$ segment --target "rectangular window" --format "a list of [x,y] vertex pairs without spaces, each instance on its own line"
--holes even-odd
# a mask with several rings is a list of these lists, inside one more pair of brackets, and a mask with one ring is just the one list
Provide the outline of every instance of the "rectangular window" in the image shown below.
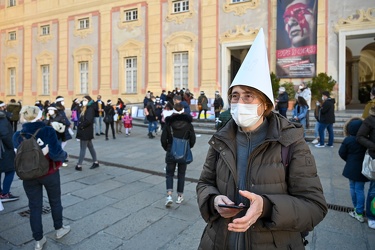
[[247,2],[250,0],[232,0],[232,3],[238,3],[243,2]]
[[137,58],[135,57],[131,57],[133,58],[125,58],[125,81],[126,87],[125,85],[126,93],[137,93]]
[[174,58],[174,63],[173,61],[174,69],[174,87],[183,88],[188,88],[188,52],[182,52],[180,53],[175,53],[173,54]]
[[8,7],[11,7],[16,6],[16,0],[9,0],[8,3]]
[[10,41],[15,40],[16,40],[16,31],[11,32],[7,33],[9,34],[9,37],[8,37]]
[[41,29],[41,33],[39,33],[43,36],[44,35],[49,35],[50,33],[50,26],[49,25],[45,25],[40,27]]
[[187,0],[181,0],[173,2],[173,7],[174,11],[172,12],[176,13],[185,12],[189,11],[189,1]]
[[80,78],[80,86],[81,94],[88,94],[88,62],[86,61],[81,61],[83,62],[79,62]]
[[129,21],[133,21],[138,20],[138,10],[136,9],[132,9],[134,10],[129,10],[125,11],[125,22]]
[[50,78],[49,65],[41,65],[42,81],[43,95],[47,95],[49,94],[50,84],[49,80]]
[[85,18],[77,20],[79,21],[79,29],[88,29],[89,27],[89,18]]
[[13,67],[8,69],[8,73],[9,79],[8,78],[9,84],[9,94],[12,95],[16,95],[16,68]]

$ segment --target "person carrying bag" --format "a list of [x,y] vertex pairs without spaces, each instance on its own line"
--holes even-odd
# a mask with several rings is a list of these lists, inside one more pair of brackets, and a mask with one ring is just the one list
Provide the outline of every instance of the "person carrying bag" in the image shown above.
[[184,200],[183,196],[185,176],[187,166],[192,160],[191,148],[194,146],[196,139],[194,128],[192,124],[192,117],[184,113],[184,109],[181,103],[176,103],[174,106],[172,115],[166,118],[166,125],[163,129],[161,137],[161,144],[166,153],[166,188],[167,190],[166,207],[170,207],[173,203],[172,195],[173,191],[173,185],[174,173],[176,169],[176,165],[178,164],[178,173],[177,192],[178,196],[176,202],[178,205]]

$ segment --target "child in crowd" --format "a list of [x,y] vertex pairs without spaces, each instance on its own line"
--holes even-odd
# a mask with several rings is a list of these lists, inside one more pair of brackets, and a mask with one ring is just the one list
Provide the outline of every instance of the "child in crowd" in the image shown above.
[[123,121],[125,129],[126,135],[127,136],[129,136],[131,131],[132,125],[132,117],[129,111],[127,110],[125,113],[124,117],[123,115]]
[[350,191],[352,202],[354,207],[354,211],[349,212],[349,215],[357,220],[362,223],[365,221],[363,216],[365,200],[364,188],[365,184],[368,180],[366,177],[361,174],[362,164],[366,150],[367,149],[356,141],[356,135],[362,123],[362,118],[351,118],[344,126],[344,135],[346,136],[341,145],[339,151],[339,155],[346,163],[343,172],[343,176],[349,179]]

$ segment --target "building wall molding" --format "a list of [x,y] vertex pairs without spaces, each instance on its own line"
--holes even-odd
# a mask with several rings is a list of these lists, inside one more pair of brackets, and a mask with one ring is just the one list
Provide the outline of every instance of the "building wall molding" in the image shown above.
[[223,10],[227,13],[234,12],[235,15],[240,16],[246,14],[248,8],[249,9],[254,9],[258,7],[259,7],[259,0],[250,0],[245,2],[233,3],[232,0],[226,0],[226,2],[223,6]]

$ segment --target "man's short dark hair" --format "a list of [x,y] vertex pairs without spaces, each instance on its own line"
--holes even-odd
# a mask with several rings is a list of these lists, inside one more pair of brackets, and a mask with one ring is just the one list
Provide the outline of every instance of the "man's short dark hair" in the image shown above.
[[182,99],[180,95],[176,95],[173,97],[173,101],[174,100],[182,101]]
[[180,103],[175,103],[174,105],[174,109],[179,112],[180,111],[184,108],[182,104]]

